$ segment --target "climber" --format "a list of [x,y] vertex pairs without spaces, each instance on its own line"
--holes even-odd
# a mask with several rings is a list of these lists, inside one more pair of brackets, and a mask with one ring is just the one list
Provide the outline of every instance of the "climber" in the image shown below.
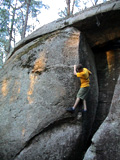
[[76,100],[73,106],[74,107],[69,107],[66,109],[67,111],[72,113],[74,112],[76,107],[78,104],[81,98],[83,100],[83,104],[84,108],[83,111],[86,112],[87,110],[86,102],[86,98],[88,94],[90,87],[90,82],[89,77],[92,73],[86,68],[83,68],[82,64],[78,64],[80,65],[75,66],[77,65],[74,65],[74,75],[75,75],[80,78],[81,85],[79,91],[78,91]]

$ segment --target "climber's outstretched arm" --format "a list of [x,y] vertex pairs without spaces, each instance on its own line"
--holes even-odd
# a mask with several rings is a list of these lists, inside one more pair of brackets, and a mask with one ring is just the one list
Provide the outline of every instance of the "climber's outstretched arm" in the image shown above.
[[74,75],[77,75],[76,69],[76,65],[74,65]]

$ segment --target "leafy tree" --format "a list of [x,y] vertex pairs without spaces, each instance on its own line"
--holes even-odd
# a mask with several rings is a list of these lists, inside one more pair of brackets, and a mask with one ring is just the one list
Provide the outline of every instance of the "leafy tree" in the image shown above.
[[35,18],[40,13],[40,9],[43,7],[48,8],[48,6],[42,3],[42,0],[3,0],[0,4],[0,50],[1,50],[0,54],[1,58],[5,53],[7,54],[9,53],[12,46],[15,45],[16,41],[16,36],[18,32],[21,36],[21,38],[24,38],[26,34],[26,30],[27,31],[34,25],[28,25],[28,22],[29,18]]
[[[28,26],[28,19],[31,15],[32,18],[38,17],[36,16],[41,13],[40,10],[40,9],[44,7],[46,9],[50,8],[46,5],[41,2],[43,1],[37,0],[25,0],[25,4],[27,5],[23,6],[25,7],[21,9],[21,14],[23,27],[22,28],[21,38],[24,38],[27,30],[28,28],[29,30],[30,26]],[[33,27],[32,24],[31,27]]]
[[9,26],[8,28],[9,22],[9,13],[8,9],[9,9],[8,1],[6,0],[4,0],[4,6],[0,5],[0,68],[2,67],[3,63],[3,55],[6,53],[8,44]]
[[19,7],[17,7],[18,3],[18,0],[5,0],[3,1],[2,2],[2,3],[0,7],[0,34],[1,32],[0,37],[1,35],[0,39],[1,37],[0,43],[1,41],[2,46],[0,46],[1,47],[3,48],[6,53],[9,53],[11,46],[11,42],[13,38],[14,25],[15,21],[16,11],[17,10],[22,7],[22,5]]
[[8,46],[8,50],[7,50],[9,54],[11,47],[11,42],[13,38],[14,28],[14,24],[16,19],[15,15],[16,17],[16,11],[22,8],[25,4],[26,3],[24,3],[19,6],[18,7],[18,2],[20,1],[16,0],[15,1],[14,0],[12,4],[11,2],[13,1],[10,1],[10,7],[11,11],[10,16],[10,20],[11,24],[9,30],[9,39]]

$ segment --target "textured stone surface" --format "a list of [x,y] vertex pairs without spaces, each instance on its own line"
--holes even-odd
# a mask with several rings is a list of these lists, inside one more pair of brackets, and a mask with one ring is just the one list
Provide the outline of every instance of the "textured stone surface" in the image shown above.
[[[93,128],[94,132],[95,131],[97,130],[99,126],[103,121],[106,117],[108,115],[112,99],[114,91],[115,86],[118,78],[119,77],[120,69],[120,49],[113,48],[115,47],[113,46],[117,44],[111,44],[111,48],[106,48],[106,50],[102,49],[97,50],[94,55],[95,55],[95,59],[97,71],[98,80],[99,90],[99,97],[98,102],[99,100],[95,121]],[[102,63],[100,63],[100,60],[102,60]]]
[[107,117],[104,122],[100,127],[99,129],[94,136],[92,140],[92,144],[88,150],[85,156],[84,160],[99,160],[103,159],[108,160],[119,160],[120,158],[120,151],[119,153],[120,147],[120,112],[120,108],[119,110],[120,104],[120,76],[119,76],[115,89],[111,105],[110,111]]
[[[81,133],[81,125],[76,122],[72,124],[70,122],[72,119],[71,114],[66,114],[65,108],[71,106],[75,98],[77,89],[79,88],[79,84],[77,80],[73,74],[73,65],[78,62],[78,53],[79,37],[80,33],[76,30],[72,28],[68,28],[61,31],[58,31],[48,35],[39,38],[16,51],[14,55],[6,62],[6,64],[0,73],[0,89],[0,136],[0,160],[13,160],[16,156],[16,159],[24,159],[28,160],[33,159],[38,159],[38,157],[42,157],[42,159],[61,159],[65,158],[71,151],[71,149],[75,144],[78,138]],[[66,149],[63,154],[63,148]],[[55,151],[57,148],[57,154]]]

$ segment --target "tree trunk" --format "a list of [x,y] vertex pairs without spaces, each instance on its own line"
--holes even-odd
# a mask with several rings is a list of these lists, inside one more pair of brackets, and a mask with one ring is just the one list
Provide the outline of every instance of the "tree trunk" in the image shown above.
[[[11,48],[11,44],[12,38],[14,39],[12,36],[12,35],[14,28],[13,28],[15,20],[15,14],[16,10],[20,8],[21,7],[17,8],[16,5],[17,7],[17,0],[16,0],[15,5],[15,7],[13,7],[10,3],[10,7],[12,7],[13,11],[12,20],[11,21],[11,25],[9,35],[8,50],[7,48],[6,52],[9,53]],[[22,5],[21,6],[22,8]],[[15,42],[14,41],[14,43],[15,43]]]
[[14,47],[15,47],[16,41],[15,31],[15,27],[13,31],[14,32],[14,36],[13,39],[14,43]]
[[99,0],[94,0],[95,4],[96,5],[98,1]]
[[31,0],[27,0],[27,8],[26,12],[25,21],[23,27],[22,35],[21,38],[25,38],[26,31],[28,19],[29,12],[29,8],[30,6]]
[[66,0],[67,8],[67,16],[70,16],[70,0]]
[[8,47],[7,51],[9,54],[11,47],[12,35],[14,22],[15,18],[15,13],[16,9],[14,7],[13,9],[13,13],[12,17],[10,30],[9,37]]
[[73,13],[75,4],[75,0],[73,0],[72,11],[72,15]]
[[3,54],[4,53],[0,52],[0,68],[2,68],[3,64]]

